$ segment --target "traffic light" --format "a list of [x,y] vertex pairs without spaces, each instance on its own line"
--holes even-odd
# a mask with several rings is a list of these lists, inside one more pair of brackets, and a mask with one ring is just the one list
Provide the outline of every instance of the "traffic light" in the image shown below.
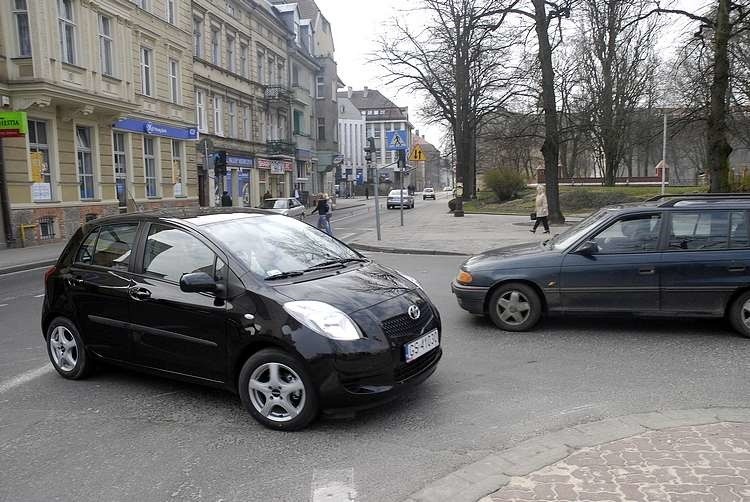
[[220,151],[213,154],[213,158],[214,172],[216,176],[225,176],[227,172],[226,165],[226,151]]
[[406,170],[406,151],[404,150],[399,150],[398,152],[398,156],[397,165],[399,170],[404,171]]
[[375,138],[371,137],[367,139],[368,143],[368,146],[364,148],[365,154],[365,159],[368,163],[373,161],[373,155],[376,151],[375,142]]

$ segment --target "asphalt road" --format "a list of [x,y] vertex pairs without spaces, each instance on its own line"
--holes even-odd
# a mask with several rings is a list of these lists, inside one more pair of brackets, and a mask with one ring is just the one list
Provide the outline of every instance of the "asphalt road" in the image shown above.
[[434,376],[404,399],[348,419],[323,419],[299,433],[271,432],[257,425],[241,408],[237,398],[227,393],[109,368],[82,382],[65,381],[50,369],[38,327],[42,270],[0,277],[0,501],[168,500],[311,501],[327,500],[322,492],[337,486],[351,490],[355,501],[400,501],[432,480],[487,454],[539,434],[584,422],[636,412],[717,406],[747,406],[750,401],[750,340],[738,337],[721,322],[614,320],[610,319],[548,320],[533,334],[500,333],[485,320],[459,310],[447,286],[461,260],[455,257],[372,255],[376,260],[396,267],[420,280],[443,314],[445,356]]

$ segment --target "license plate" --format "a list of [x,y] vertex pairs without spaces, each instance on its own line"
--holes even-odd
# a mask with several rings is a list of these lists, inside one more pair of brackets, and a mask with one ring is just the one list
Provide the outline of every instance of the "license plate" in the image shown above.
[[420,357],[435,348],[439,346],[439,336],[437,330],[434,330],[418,339],[404,346],[405,360],[408,363]]

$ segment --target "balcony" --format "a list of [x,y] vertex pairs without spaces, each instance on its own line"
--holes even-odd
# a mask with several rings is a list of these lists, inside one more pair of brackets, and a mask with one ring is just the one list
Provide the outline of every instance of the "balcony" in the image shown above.
[[281,101],[289,101],[291,98],[291,93],[290,89],[284,86],[280,85],[269,85],[265,87],[265,99],[270,102]]
[[266,142],[268,155],[282,155],[295,156],[295,144],[287,141],[281,140],[270,140]]

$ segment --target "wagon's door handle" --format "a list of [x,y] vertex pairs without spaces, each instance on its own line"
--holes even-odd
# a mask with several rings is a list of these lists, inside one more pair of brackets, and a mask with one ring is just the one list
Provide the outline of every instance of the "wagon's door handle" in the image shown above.
[[148,300],[151,296],[151,292],[144,288],[138,287],[130,288],[129,293],[131,297],[137,300]]
[[739,273],[747,271],[746,270],[746,266],[738,265],[736,266],[729,266],[727,270],[730,272],[735,272]]
[[655,268],[653,267],[643,267],[639,269],[639,274],[642,275],[651,275],[655,274]]

